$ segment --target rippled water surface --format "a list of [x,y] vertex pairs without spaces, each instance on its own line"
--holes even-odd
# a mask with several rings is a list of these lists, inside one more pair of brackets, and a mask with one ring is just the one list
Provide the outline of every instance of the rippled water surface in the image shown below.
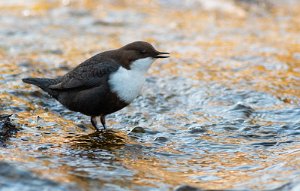
[[[4,173],[0,183],[3,188],[19,189],[32,180],[36,179],[34,185],[52,186],[59,190],[173,190],[176,186],[185,184],[205,189],[232,189],[271,190],[287,184],[299,184],[300,180],[300,49],[300,2],[296,0],[280,1],[231,0],[215,1],[176,1],[165,0],[157,1],[129,1],[119,0],[109,1],[83,0],[21,1],[0,1],[0,114],[13,114],[10,119],[20,130],[0,147],[0,160],[20,169],[27,181],[16,181]],[[68,110],[37,88],[20,82],[23,77],[53,77],[62,75],[89,57],[101,51],[116,48],[136,40],[144,40],[153,43],[159,50],[172,52],[170,59],[156,61],[150,71],[142,95],[128,107],[107,117],[108,130],[95,133],[86,116]],[[26,185],[30,188],[41,188]]]

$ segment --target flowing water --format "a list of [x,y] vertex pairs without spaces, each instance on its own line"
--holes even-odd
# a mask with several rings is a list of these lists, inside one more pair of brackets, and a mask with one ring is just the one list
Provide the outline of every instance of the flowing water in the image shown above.
[[[19,130],[0,147],[0,190],[10,189],[37,190],[43,189],[59,190],[171,190],[180,185],[189,185],[204,189],[293,190],[300,189],[300,43],[300,2],[296,0],[257,1],[253,0],[214,0],[210,1],[196,0],[183,1],[177,0],[144,1],[106,0],[51,0],[2,1],[0,7],[0,114],[13,114],[10,118]],[[89,57],[99,52],[116,48],[135,40],[143,40],[153,43],[158,50],[171,52],[171,58],[157,61],[150,70],[142,95],[128,107],[107,117],[108,130],[95,133],[86,116],[68,110],[37,88],[23,83],[21,79],[25,77],[53,77],[62,75]]]

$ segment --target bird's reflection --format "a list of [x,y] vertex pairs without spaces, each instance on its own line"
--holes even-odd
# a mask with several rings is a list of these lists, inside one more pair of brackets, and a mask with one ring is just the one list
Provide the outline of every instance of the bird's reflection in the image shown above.
[[92,149],[103,149],[110,150],[114,149],[118,147],[121,147],[126,144],[127,138],[126,134],[113,130],[104,130],[100,131],[97,131],[90,134],[84,135],[78,135],[74,137],[72,137],[70,141],[72,146],[76,148],[83,149],[91,150]]

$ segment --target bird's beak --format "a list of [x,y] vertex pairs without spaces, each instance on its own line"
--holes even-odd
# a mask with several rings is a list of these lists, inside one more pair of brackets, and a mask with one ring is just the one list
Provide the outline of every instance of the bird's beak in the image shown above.
[[157,52],[157,55],[153,57],[156,58],[167,58],[170,56],[165,54],[170,54],[167,52]]

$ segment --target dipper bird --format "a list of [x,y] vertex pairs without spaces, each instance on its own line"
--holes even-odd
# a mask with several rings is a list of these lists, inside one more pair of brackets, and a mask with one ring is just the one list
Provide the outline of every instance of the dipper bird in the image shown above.
[[122,109],[131,103],[139,94],[145,79],[145,74],[153,62],[158,58],[168,58],[169,53],[157,51],[151,44],[141,41],[137,41],[126,45],[118,49],[106,51],[98,54],[88,59],[63,76],[54,79],[44,78],[26,78],[21,80],[26,83],[36,85],[58,101],[67,108],[73,111],[80,112],[88,116],[91,116],[91,123],[98,132],[97,121],[98,116],[104,129],[106,128],[105,120],[105,116]]

